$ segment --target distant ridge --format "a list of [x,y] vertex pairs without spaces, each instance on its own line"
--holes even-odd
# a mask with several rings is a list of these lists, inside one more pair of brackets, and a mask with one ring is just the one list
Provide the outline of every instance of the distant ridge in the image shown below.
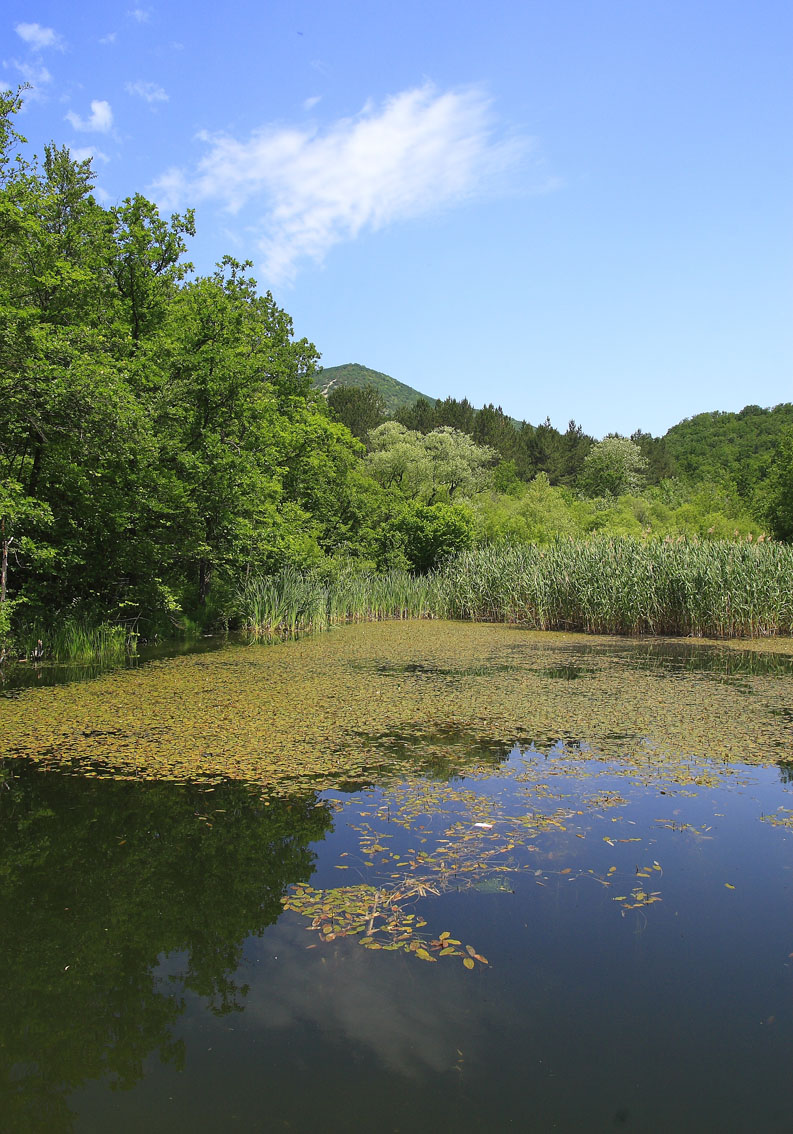
[[411,405],[423,397],[433,405],[437,400],[383,373],[356,363],[350,363],[337,366],[320,369],[313,379],[313,384],[326,398],[334,388],[342,386],[364,387],[371,384],[383,398],[388,414],[392,414],[400,409]]

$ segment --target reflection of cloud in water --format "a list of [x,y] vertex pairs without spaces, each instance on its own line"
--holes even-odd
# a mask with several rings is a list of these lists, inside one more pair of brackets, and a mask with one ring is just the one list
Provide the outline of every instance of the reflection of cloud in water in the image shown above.
[[274,1029],[310,1024],[341,1043],[363,1045],[390,1071],[414,1077],[450,1070],[460,1058],[461,1035],[466,1035],[465,1062],[470,1063],[475,1055],[470,1046],[470,1035],[487,1035],[488,1026],[497,1026],[498,1006],[482,1002],[480,980],[490,976],[454,971],[451,965],[425,963],[401,953],[374,954],[348,939],[306,950],[312,939],[303,928],[291,928],[281,923],[262,939],[247,943],[246,957],[256,965],[257,979],[252,981],[240,1026]]

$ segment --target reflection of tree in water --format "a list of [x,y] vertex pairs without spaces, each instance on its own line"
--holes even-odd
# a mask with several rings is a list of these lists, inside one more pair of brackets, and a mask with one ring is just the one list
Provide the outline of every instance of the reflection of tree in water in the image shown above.
[[793,762],[785,761],[778,764],[780,779],[783,784],[793,784]]
[[[233,980],[246,938],[276,921],[281,909],[280,898],[288,884],[310,878],[315,857],[307,844],[324,836],[332,821],[313,795],[266,805],[241,783],[226,783],[209,790],[196,786],[92,780],[38,772],[10,762],[0,777],[0,945],[4,966],[0,1006],[0,1109],[6,1130],[59,1132],[72,1128],[67,1094],[87,1080],[108,1076],[120,1087],[130,1087],[143,1076],[143,1061],[151,1051],[178,1065],[184,1057],[181,1044],[173,1040],[172,1029],[185,1007],[180,990],[191,990],[220,1013],[240,1008],[246,991]],[[170,988],[157,976],[158,959],[167,954],[184,954],[183,964]]]

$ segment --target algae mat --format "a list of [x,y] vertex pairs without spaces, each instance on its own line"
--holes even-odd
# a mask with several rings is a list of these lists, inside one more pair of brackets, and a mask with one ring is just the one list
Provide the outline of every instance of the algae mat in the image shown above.
[[4,753],[96,775],[188,780],[241,779],[261,786],[264,794],[328,786],[426,767],[451,773],[506,755],[513,746],[584,750],[588,757],[624,757],[631,768],[664,769],[681,780],[700,776],[701,761],[786,762],[793,754],[793,641],[774,641],[768,651],[756,642],[738,645],[663,639],[634,640],[534,632],[498,625],[419,621],[353,625],[320,636],[272,645],[231,645],[215,652],[184,656],[66,686],[22,690],[0,700]]

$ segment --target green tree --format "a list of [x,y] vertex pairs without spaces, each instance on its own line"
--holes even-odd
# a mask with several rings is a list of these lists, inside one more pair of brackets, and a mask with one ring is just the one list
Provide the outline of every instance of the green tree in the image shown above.
[[377,482],[385,488],[398,490],[407,496],[416,496],[432,481],[428,456],[425,450],[423,437],[417,430],[410,430],[398,422],[389,420],[371,431],[368,442],[370,451],[367,460],[367,469]]
[[617,496],[636,491],[641,487],[646,473],[647,463],[636,443],[617,434],[611,434],[593,446],[585,458],[578,479],[578,487],[583,494],[590,497]]
[[491,449],[476,444],[469,435],[445,426],[424,435],[406,428],[397,422],[387,422],[370,433],[371,451],[367,459],[368,469],[377,481],[387,488],[395,488],[407,496],[418,497],[428,504],[459,497],[469,496],[486,486],[488,467],[495,461],[497,454]]
[[788,541],[793,540],[793,428],[789,428],[782,436],[776,448],[771,469],[765,497],[765,512],[775,537]]
[[331,390],[328,396],[328,406],[333,416],[347,427],[354,436],[362,441],[366,441],[367,435],[385,420],[386,408],[384,399],[372,385],[362,387],[350,386],[339,386]]
[[676,463],[669,450],[664,438],[657,438],[640,430],[636,430],[631,436],[631,440],[638,445],[644,458],[647,462],[647,483],[651,485],[659,484],[662,480],[674,477],[676,473]]
[[377,535],[378,553],[378,565],[383,569],[398,567],[421,573],[431,570],[452,553],[470,546],[474,538],[474,518],[465,506],[445,503],[427,504],[417,501],[407,502],[389,519],[381,525]]

